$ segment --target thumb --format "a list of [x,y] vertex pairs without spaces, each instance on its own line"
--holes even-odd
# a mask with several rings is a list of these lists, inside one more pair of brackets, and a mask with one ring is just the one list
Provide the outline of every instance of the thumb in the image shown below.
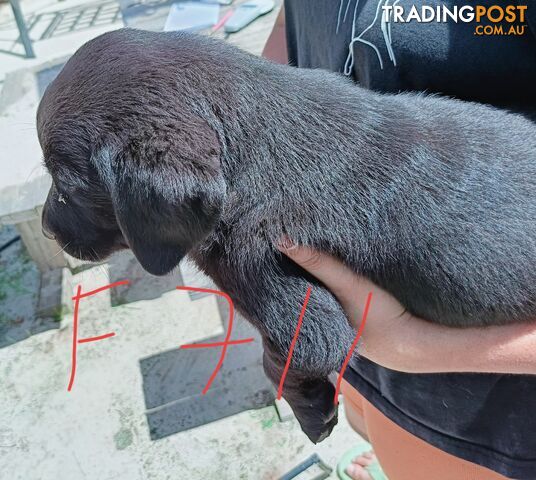
[[[335,258],[330,255],[319,252],[309,247],[292,245],[289,241],[285,239],[284,243],[278,246],[279,250],[309,273],[322,282],[337,298],[342,305],[357,299],[357,297],[365,299],[368,294],[367,285],[363,285],[362,279],[356,275],[347,267]],[[361,295],[361,290],[367,290]]]
[[355,273],[336,258],[329,255],[304,246],[297,246],[286,238],[277,248],[293,261],[323,283],[337,298],[345,310],[350,311],[356,306],[363,308],[369,293],[372,292],[373,298],[371,308],[371,314],[376,313],[390,317],[399,316],[405,311],[404,307],[392,296],[369,280]]

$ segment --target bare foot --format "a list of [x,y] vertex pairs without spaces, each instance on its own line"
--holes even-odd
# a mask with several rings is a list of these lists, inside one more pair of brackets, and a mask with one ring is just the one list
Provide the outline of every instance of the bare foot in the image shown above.
[[366,467],[377,461],[376,457],[372,451],[370,451],[358,456],[353,459],[351,464],[346,468],[346,474],[354,480],[373,480],[368,472],[365,467]]

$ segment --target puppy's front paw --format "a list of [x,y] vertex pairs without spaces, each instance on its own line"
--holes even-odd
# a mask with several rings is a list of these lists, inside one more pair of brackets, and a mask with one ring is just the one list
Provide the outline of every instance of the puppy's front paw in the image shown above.
[[338,421],[338,409],[334,402],[335,389],[329,380],[320,379],[314,380],[310,379],[292,386],[290,390],[284,394],[285,398],[292,408],[302,430],[313,443],[319,443],[329,436]]
[[[328,437],[338,421],[337,412],[337,407],[334,403],[335,388],[327,377],[312,377],[299,369],[289,368],[283,387],[283,396],[292,409],[303,431],[313,443],[317,443]],[[285,362],[268,340],[264,339],[264,351],[263,362],[265,372],[274,385],[278,385],[283,373]]]

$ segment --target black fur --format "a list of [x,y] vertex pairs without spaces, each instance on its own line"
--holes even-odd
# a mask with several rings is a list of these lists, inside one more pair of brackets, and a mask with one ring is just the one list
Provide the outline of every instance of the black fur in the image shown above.
[[325,437],[336,422],[332,387],[326,376],[339,367],[355,334],[332,294],[273,247],[282,235],[338,257],[359,274],[365,275],[394,295],[412,313],[434,322],[460,327],[528,321],[536,317],[536,125],[521,116],[481,105],[417,94],[382,95],[368,91],[335,74],[276,65],[247,54],[227,44],[191,34],[122,30],[101,35],[78,50],[46,92],[38,112],[39,137],[54,184],[44,209],[43,224],[73,256],[100,259],[116,249],[129,246],[147,271],[160,275],[171,271],[186,253],[234,299],[239,310],[261,331],[265,340],[265,370],[276,384],[279,380],[308,283],[315,285],[284,390],[303,428],[314,442]]

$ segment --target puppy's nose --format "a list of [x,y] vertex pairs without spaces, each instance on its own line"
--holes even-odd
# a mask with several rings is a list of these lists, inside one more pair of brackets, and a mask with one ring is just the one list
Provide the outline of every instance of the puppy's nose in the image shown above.
[[42,232],[45,237],[50,240],[55,240],[56,238],[54,234],[48,231],[43,227],[42,228]]

